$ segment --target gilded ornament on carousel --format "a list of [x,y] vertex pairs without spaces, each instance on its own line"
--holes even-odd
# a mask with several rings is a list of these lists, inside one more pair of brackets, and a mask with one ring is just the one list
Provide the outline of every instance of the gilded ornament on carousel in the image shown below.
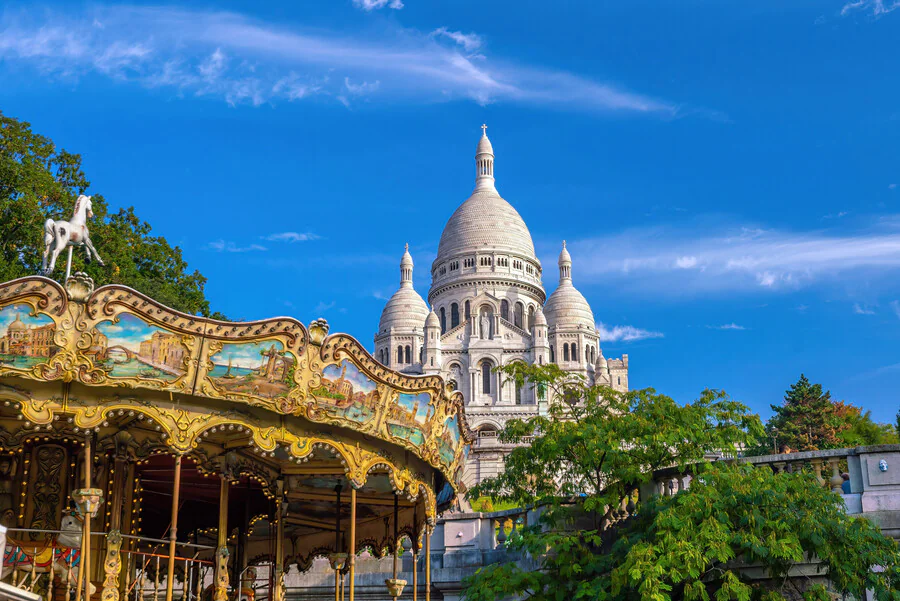
[[79,515],[83,517],[89,514],[92,518],[97,516],[100,508],[104,501],[103,494],[103,490],[96,488],[88,488],[86,489],[78,489],[72,492],[72,498],[75,503]]

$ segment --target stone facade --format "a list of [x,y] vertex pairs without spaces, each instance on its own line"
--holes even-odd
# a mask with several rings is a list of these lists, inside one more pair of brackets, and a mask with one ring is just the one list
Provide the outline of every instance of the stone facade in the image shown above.
[[388,367],[409,373],[439,374],[465,395],[467,421],[478,433],[463,480],[469,486],[499,471],[509,449],[496,444],[496,433],[508,419],[538,415],[542,403],[530,387],[518,388],[492,371],[495,367],[517,361],[529,363],[555,363],[568,371],[621,391],[628,391],[628,357],[606,360],[601,350],[599,335],[589,303],[573,285],[571,257],[563,241],[558,263],[560,284],[548,298],[542,282],[543,271],[525,222],[513,206],[499,195],[495,185],[493,147],[485,132],[476,149],[476,186],[470,197],[456,209],[445,226],[431,270],[432,282],[426,304],[412,286],[413,259],[406,248],[401,261],[401,286],[386,304],[375,338],[375,357]]

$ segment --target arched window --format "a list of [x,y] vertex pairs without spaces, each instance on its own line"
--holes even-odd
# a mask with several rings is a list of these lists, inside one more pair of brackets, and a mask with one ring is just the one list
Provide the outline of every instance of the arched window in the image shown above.
[[384,349],[380,349],[378,354],[379,358],[379,362],[383,365],[385,364],[384,357]]
[[491,364],[489,360],[484,360],[481,365],[482,369],[482,392],[485,394],[491,394],[491,383],[492,379],[491,375]]
[[424,363],[424,347],[422,346],[420,346],[419,359],[419,363]]
[[513,322],[515,326],[519,327],[523,327],[523,320],[524,308],[522,302],[516,302],[514,312],[514,318]]
[[522,404],[522,386],[517,382],[515,382],[515,404],[520,405]]
[[552,344],[550,347],[550,361],[551,363],[555,363],[555,357],[554,348]]
[[501,318],[508,321],[509,319],[509,303],[505,300],[501,300]]
[[440,314],[441,332],[442,334],[446,333],[446,313],[444,308],[442,307],[440,310]]
[[397,361],[398,365],[403,363],[403,347],[398,345],[397,350]]
[[470,317],[471,312],[470,311],[470,301],[466,300],[464,304],[464,317],[467,321]]
[[535,309],[533,305],[529,307],[528,312],[528,329],[530,330],[533,328],[534,324]]
[[451,303],[451,329],[457,327],[459,324],[459,308],[457,303]]
[[572,342],[571,347],[571,356],[573,361],[579,361],[578,357],[577,344]]
[[412,363],[411,358],[411,348],[408,344],[405,348],[405,362],[406,364],[410,364]]
[[590,348],[591,347],[587,346],[585,348],[585,362],[590,362]]
[[596,362],[596,348],[592,346],[591,348],[590,359],[590,363],[593,364]]
[[569,347],[568,343],[565,343],[563,347],[564,351],[563,358],[564,361],[569,361]]

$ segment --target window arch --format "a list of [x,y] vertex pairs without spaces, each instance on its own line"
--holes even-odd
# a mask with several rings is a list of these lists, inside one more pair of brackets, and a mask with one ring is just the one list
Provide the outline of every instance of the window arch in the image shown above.
[[491,371],[492,365],[489,360],[483,360],[481,364],[482,376],[482,392],[485,394],[491,394],[492,392],[491,388],[492,382],[492,375]]
[[550,361],[551,363],[555,363],[555,357],[554,346],[550,344]]
[[563,356],[563,360],[565,361],[569,361],[569,347],[568,343],[565,343],[563,347],[564,351]]
[[470,301],[466,300],[464,304],[464,319],[467,320],[469,319],[471,314]]
[[501,314],[501,318],[509,322],[509,302],[505,299],[501,301],[501,308],[500,310]]
[[398,365],[403,363],[403,347],[398,345],[397,350],[397,361]]
[[534,327],[535,308],[532,304],[528,310],[528,329],[530,330]]
[[524,404],[522,402],[522,385],[518,382],[514,382],[515,390],[515,404],[518,405]]
[[451,311],[450,309],[451,317],[451,326],[450,324],[451,329],[457,327],[460,321],[459,306],[455,302],[451,304]]
[[446,315],[445,308],[441,307],[440,312],[441,333],[443,334],[446,333]]
[[408,344],[405,348],[405,362],[406,364],[410,364],[412,363],[411,358],[411,348]]
[[419,363],[424,363],[424,346],[420,346],[419,357]]
[[513,322],[515,326],[522,328],[523,327],[524,305],[520,302],[516,302],[514,309],[514,317]]
[[577,344],[573,342],[571,345],[571,356],[573,361],[578,361],[578,355]]

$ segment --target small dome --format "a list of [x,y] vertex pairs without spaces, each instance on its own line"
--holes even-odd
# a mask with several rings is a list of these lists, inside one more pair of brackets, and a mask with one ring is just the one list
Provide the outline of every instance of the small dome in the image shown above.
[[8,331],[23,331],[27,329],[27,328],[20,318],[20,316],[17,312],[15,319],[8,327]]
[[607,359],[603,356],[602,349],[599,353],[595,364],[595,368],[600,369],[607,369],[608,365]]
[[596,326],[593,314],[589,304],[581,293],[572,285],[571,280],[560,284],[547,300],[544,306],[544,311],[550,325],[556,327],[585,327],[592,332]]
[[539,306],[534,317],[534,322],[533,322],[535,326],[547,326],[548,324],[546,318],[542,309]]
[[433,306],[427,317],[425,322],[425,326],[428,327],[440,328],[440,321],[434,311]]
[[384,332],[392,329],[403,331],[410,331],[414,329],[422,330],[429,312],[427,305],[418,293],[411,287],[402,287],[394,293],[385,306],[379,324],[379,332]]
[[400,262],[401,282],[399,288],[388,301],[382,313],[379,325],[379,333],[388,331],[392,328],[402,331],[421,330],[429,312],[429,308],[421,297],[413,288],[413,261],[408,249],[408,243]]
[[550,325],[556,327],[574,328],[583,327],[591,331],[595,330],[596,326],[591,308],[584,297],[572,284],[571,270],[572,262],[564,241],[558,262],[560,273],[559,285],[546,301],[544,311]]

